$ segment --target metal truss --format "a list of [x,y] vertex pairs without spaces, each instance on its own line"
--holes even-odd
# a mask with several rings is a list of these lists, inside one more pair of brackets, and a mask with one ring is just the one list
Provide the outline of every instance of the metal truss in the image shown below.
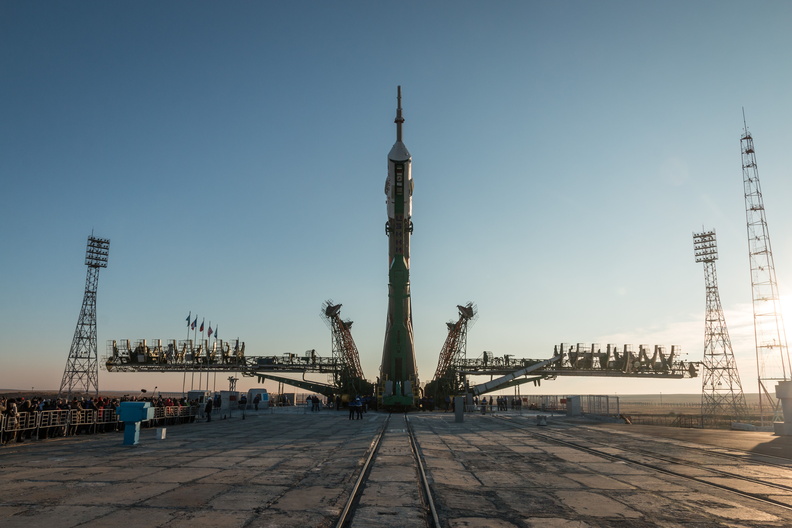
[[[334,304],[332,300],[327,300],[322,307],[322,315],[331,332],[332,338],[332,354],[335,359],[342,367],[343,372],[339,373],[339,376],[348,379],[364,379],[363,371],[360,365],[359,354],[357,347],[351,334],[352,321],[343,321],[340,316],[340,312],[341,304]],[[335,381],[337,385],[341,380],[338,378]]]
[[149,341],[144,339],[136,340],[123,339],[107,341],[107,354],[103,358],[103,367],[110,372],[236,372],[246,375],[253,376],[260,372],[307,373],[320,373],[335,374],[343,368],[336,358],[318,356],[315,350],[306,351],[304,355],[290,353],[268,356],[245,356],[245,342],[230,343],[218,339],[210,345],[208,339],[196,345],[192,340],[165,340],[157,339]]
[[69,354],[59,390],[59,395],[68,397],[74,394],[91,393],[98,394],[97,318],[96,313],[96,305],[99,269],[107,266],[110,240],[92,236],[88,237],[85,261],[87,268],[86,284],[82,306],[75,330]]
[[717,278],[715,261],[718,257],[715,230],[693,234],[695,256],[696,262],[703,263],[705,277],[706,299],[704,360],[702,366],[702,417],[705,422],[715,423],[719,418],[739,419],[745,416],[747,408],[738,370],[720,299]]
[[[640,345],[636,353],[631,345],[624,345],[621,350],[616,345],[608,344],[604,350],[597,344],[588,345],[579,343],[575,346],[563,343],[554,347],[553,362],[533,373],[553,377],[560,375],[573,376],[670,378],[678,379],[696,377],[700,363],[679,360],[680,348],[675,345],[671,345],[671,351],[667,352],[664,346],[658,345],[651,348],[647,345]],[[510,355],[501,356],[486,355],[480,359],[465,360],[454,367],[467,375],[504,375],[548,360],[514,358]]]
[[766,411],[770,411],[774,419],[782,419],[779,402],[772,395],[772,382],[790,380],[790,359],[782,316],[774,263],[757,166],[753,140],[745,124],[741,142],[741,146],[747,229],[753,297],[755,340],[758,376],[760,413],[764,423]]
[[448,335],[444,344],[441,350],[437,368],[433,379],[437,380],[446,376],[451,366],[463,362],[466,358],[467,332],[470,323],[475,320],[477,314],[477,310],[474,303],[470,302],[465,305],[457,305],[458,313],[458,318],[456,322],[447,322]]

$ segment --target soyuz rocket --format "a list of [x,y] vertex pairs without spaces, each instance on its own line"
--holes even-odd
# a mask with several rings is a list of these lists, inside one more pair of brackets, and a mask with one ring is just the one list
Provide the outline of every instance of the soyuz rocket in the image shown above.
[[389,242],[389,272],[388,309],[379,386],[382,406],[391,407],[413,407],[418,384],[414,345],[409,276],[410,264],[410,238],[413,231],[413,224],[411,220],[413,184],[411,169],[411,155],[402,141],[402,129],[401,86],[397,88],[396,141],[388,155],[388,171],[385,187],[388,220],[385,229]]

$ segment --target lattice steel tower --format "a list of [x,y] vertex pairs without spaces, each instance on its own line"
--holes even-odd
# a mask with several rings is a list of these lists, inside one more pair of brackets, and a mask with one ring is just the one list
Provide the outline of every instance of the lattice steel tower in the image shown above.
[[365,393],[364,388],[360,383],[364,378],[359,358],[359,352],[351,334],[352,321],[341,319],[340,314],[341,304],[334,304],[332,300],[327,300],[322,306],[322,314],[326,323],[331,330],[332,340],[332,352],[334,361],[341,367],[332,374],[333,378],[332,383],[341,390],[361,394]]
[[780,404],[772,395],[774,389],[772,381],[790,380],[790,359],[781,310],[773,257],[760,184],[753,141],[744,120],[744,130],[741,139],[742,164],[746,210],[747,229],[752,286],[756,353],[759,391],[760,415],[763,423],[766,412],[771,411],[774,419],[780,419]]
[[471,302],[464,305],[457,305],[458,313],[458,320],[455,322],[447,322],[448,333],[447,338],[441,350],[435,374],[433,380],[438,380],[446,376],[451,368],[459,365],[466,357],[467,333],[468,328],[476,319],[478,314],[476,306]]
[[59,391],[59,396],[69,396],[73,393],[91,393],[98,394],[98,365],[97,342],[96,299],[99,269],[107,267],[110,240],[95,237],[91,235],[88,239],[86,252],[85,263],[88,268],[84,297],[80,313]]
[[746,410],[746,404],[734,355],[720,300],[715,263],[718,257],[715,230],[693,234],[695,259],[704,265],[706,292],[705,338],[702,385],[702,418],[704,422],[715,423],[718,418],[735,419],[744,417]]

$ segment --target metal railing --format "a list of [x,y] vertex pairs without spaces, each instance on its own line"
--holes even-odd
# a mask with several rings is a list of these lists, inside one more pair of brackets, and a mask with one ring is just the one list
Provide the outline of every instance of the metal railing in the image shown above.
[[[101,409],[97,410],[55,410],[24,412],[14,415],[0,414],[0,444],[28,439],[41,439],[118,431],[123,429],[123,425],[114,409]],[[155,417],[142,423],[144,427],[157,427],[192,422],[196,415],[196,408],[189,406],[170,406],[166,407],[155,407]]]

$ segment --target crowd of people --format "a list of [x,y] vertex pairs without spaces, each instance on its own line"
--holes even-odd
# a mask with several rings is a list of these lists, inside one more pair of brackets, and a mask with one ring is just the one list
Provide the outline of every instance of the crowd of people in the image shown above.
[[[6,443],[12,440],[22,441],[35,435],[40,438],[117,430],[122,427],[115,412],[121,403],[127,401],[149,401],[154,408],[170,409],[159,412],[155,420],[160,420],[162,424],[195,420],[196,415],[200,415],[210,422],[213,411],[220,410],[221,398],[218,393],[202,402],[160,395],[154,397],[127,395],[120,397],[90,396],[66,398],[60,397],[30,397],[20,396],[12,397],[0,396],[0,415],[2,419],[0,431],[0,443]],[[340,410],[345,406],[349,409],[349,419],[362,419],[363,413],[376,408],[376,400],[372,395],[354,397],[347,402],[339,395],[327,397],[324,402],[316,394],[306,397],[306,404],[311,406],[311,412],[319,412],[323,407]],[[483,412],[490,410],[507,411],[510,404],[513,410],[522,406],[521,399],[502,396],[488,398],[475,396],[472,403]],[[418,408],[422,411],[435,411],[435,400],[430,395],[420,399]],[[445,411],[451,410],[451,398],[447,397],[440,403]],[[252,402],[256,411],[263,399],[257,394]],[[247,398],[243,395],[239,402],[240,408],[248,408]],[[36,413],[48,413],[45,419],[39,419]]]
[[92,396],[84,397],[30,397],[20,396],[12,397],[0,396],[0,414],[2,426],[0,437],[0,443],[6,443],[13,440],[22,441],[35,437],[40,439],[61,436],[118,430],[121,425],[118,421],[116,410],[123,401],[149,401],[152,406],[160,408],[179,408],[160,413],[163,419],[180,420],[187,417],[193,420],[198,403],[188,401],[184,398],[156,397],[152,398],[126,395],[121,397]]
[[[494,399],[491,395],[488,400],[486,396],[479,398],[474,395],[473,402],[475,406],[481,406],[483,412],[488,408],[491,412],[496,407],[498,411],[508,411],[509,399],[505,396],[499,396]],[[511,400],[512,408],[516,409],[520,408],[522,403],[518,397]]]

